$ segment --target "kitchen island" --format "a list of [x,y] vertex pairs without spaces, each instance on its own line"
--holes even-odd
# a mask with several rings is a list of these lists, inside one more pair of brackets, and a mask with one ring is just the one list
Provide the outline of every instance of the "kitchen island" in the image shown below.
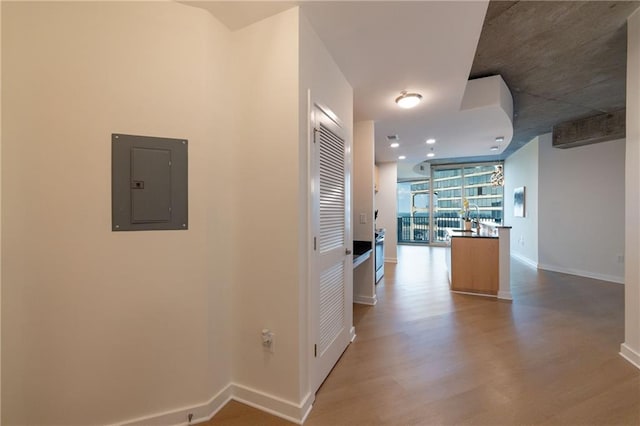
[[510,278],[510,227],[505,227],[482,224],[480,229],[471,231],[449,230],[449,249],[447,253],[447,265],[449,273],[450,289],[455,292],[494,297],[511,301]]

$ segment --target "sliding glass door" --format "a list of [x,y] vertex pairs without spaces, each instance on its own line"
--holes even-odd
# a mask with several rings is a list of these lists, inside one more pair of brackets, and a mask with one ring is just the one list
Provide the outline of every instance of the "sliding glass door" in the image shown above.
[[503,186],[492,186],[491,179],[499,163],[483,163],[458,165],[432,166],[430,178],[421,181],[398,183],[398,243],[443,243],[447,241],[447,230],[462,228],[461,213],[464,197],[469,202],[471,219],[502,225],[503,205]]

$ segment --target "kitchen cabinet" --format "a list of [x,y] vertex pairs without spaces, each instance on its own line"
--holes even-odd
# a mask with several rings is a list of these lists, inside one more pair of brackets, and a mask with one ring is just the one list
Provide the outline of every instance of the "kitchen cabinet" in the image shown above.
[[451,290],[456,291],[496,296],[499,287],[498,276],[498,238],[460,238],[454,237],[451,241]]
[[510,226],[497,226],[481,223],[479,231],[448,230],[449,246],[446,255],[446,259],[451,291],[472,294],[495,297],[499,299],[512,300],[510,281]]

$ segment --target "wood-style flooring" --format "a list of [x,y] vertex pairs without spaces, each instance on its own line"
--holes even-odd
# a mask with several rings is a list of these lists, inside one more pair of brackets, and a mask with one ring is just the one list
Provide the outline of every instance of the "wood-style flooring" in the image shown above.
[[[455,294],[449,292],[443,247],[399,246],[398,265],[385,264],[386,275],[377,287],[378,304],[372,307],[354,304],[354,320],[357,336],[320,389],[306,425],[640,425],[640,371],[617,354],[624,337],[624,285],[533,269],[515,260],[511,262],[513,303],[475,296]],[[232,401],[206,425],[285,425],[289,422]]]

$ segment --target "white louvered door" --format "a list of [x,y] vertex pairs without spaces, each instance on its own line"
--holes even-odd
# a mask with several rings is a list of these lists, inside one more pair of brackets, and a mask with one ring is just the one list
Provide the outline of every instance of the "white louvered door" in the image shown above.
[[314,323],[314,356],[315,364],[314,385],[316,390],[327,376],[349,343],[351,322],[351,316],[348,310],[351,306],[351,300],[346,292],[351,291],[347,274],[353,273],[350,267],[351,258],[345,250],[350,246],[346,240],[347,232],[347,191],[346,146],[340,127],[334,122],[320,109],[316,107],[314,125],[314,180],[318,185],[312,189],[314,200],[314,243],[313,294],[316,305]]

